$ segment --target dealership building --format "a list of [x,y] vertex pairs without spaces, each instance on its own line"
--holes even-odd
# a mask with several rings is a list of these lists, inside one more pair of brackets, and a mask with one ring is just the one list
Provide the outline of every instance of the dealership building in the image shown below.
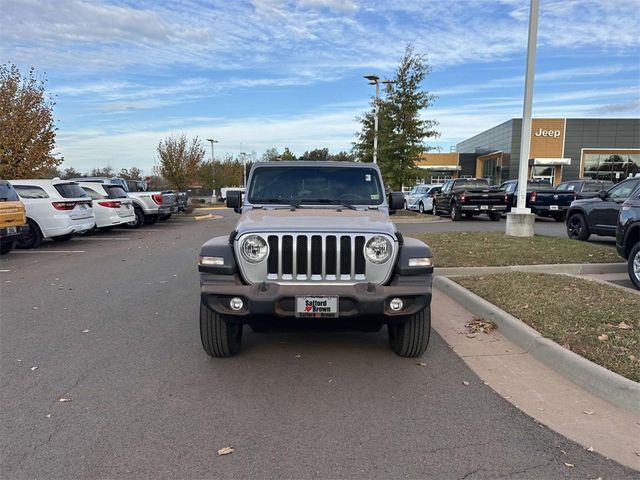
[[[566,180],[581,178],[595,178],[617,182],[640,173],[640,119],[595,119],[561,118],[547,119],[537,118],[532,120],[530,148],[528,164],[530,178],[549,179],[554,185]],[[522,119],[511,119],[457,144],[454,153],[426,153],[415,165],[424,172],[419,181],[427,183],[441,183],[447,179],[463,177],[488,178],[493,185],[517,177],[520,154]]]

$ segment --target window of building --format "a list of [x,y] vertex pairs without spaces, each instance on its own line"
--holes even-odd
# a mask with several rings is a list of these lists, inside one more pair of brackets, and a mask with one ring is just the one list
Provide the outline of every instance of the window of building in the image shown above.
[[583,172],[583,176],[588,178],[618,182],[626,178],[635,176],[640,170],[640,153],[625,153],[621,154],[615,153],[611,153],[591,152],[585,151],[583,155],[583,160],[582,164]]

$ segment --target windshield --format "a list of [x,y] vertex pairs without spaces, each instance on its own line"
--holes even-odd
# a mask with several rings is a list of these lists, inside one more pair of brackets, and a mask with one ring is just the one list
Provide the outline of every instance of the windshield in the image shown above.
[[383,203],[384,197],[378,174],[374,168],[344,167],[328,167],[285,166],[256,168],[253,172],[249,194],[249,203],[260,204],[291,202],[299,204],[331,204],[337,202],[354,205],[379,205]]

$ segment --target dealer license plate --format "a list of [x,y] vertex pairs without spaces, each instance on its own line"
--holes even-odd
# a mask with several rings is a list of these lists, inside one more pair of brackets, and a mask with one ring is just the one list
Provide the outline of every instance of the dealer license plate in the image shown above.
[[488,210],[489,208],[489,206],[487,205],[481,205],[480,208],[482,210]]
[[296,317],[309,318],[332,318],[338,316],[338,296],[296,296]]
[[557,211],[559,207],[557,206],[559,205],[551,205],[550,208],[550,210],[555,210]]

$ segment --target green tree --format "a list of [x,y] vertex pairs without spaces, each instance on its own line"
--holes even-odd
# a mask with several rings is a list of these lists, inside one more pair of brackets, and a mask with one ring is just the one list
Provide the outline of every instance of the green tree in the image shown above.
[[139,168],[135,167],[131,167],[130,169],[124,168],[122,168],[118,174],[118,176],[126,180],[142,180],[142,172]]
[[196,137],[189,141],[185,134],[173,135],[159,142],[157,149],[158,157],[158,163],[155,169],[158,174],[166,179],[177,189],[183,189],[187,187],[189,183],[195,179],[199,168],[205,156],[205,150],[199,138]]
[[38,173],[38,178],[47,179],[51,179],[57,177],[61,177],[62,173],[60,169],[56,166],[50,166],[45,169],[41,170],[39,174]]
[[288,149],[290,148],[286,147],[283,152],[281,156],[281,160],[284,161],[290,161],[295,160],[298,158]]
[[94,168],[90,171],[88,176],[97,177],[113,177],[115,176],[115,172],[112,166],[107,166],[103,168]]
[[262,156],[262,161],[267,162],[276,161],[280,160],[280,155],[277,149],[278,148],[268,148]]
[[37,177],[47,174],[50,168],[58,166],[64,160],[59,155],[54,153],[56,132],[53,116],[53,107],[55,103],[50,96],[45,95],[45,80],[38,80],[32,68],[24,78],[15,65],[8,63],[0,66],[0,178],[16,179]]
[[298,160],[313,161],[325,161],[329,159],[329,151],[327,147],[322,149],[316,149],[309,151],[305,151],[303,155]]
[[336,154],[333,154],[329,155],[328,160],[333,161],[348,161],[352,162],[356,160],[357,158],[355,154],[350,152],[342,151],[341,151]]
[[83,175],[73,167],[70,167],[65,169],[60,178],[67,179],[82,177]]
[[[421,89],[421,85],[431,70],[425,55],[416,53],[411,45],[407,45],[404,55],[397,68],[392,83],[385,84],[386,98],[378,100],[379,111],[378,162],[386,182],[397,189],[416,175],[415,161],[423,154],[434,148],[425,144],[425,140],[438,138],[439,134],[434,128],[439,124],[434,120],[424,119],[424,113],[433,103],[435,97],[427,91]],[[373,109],[358,118],[362,126],[353,150],[362,161],[372,161],[374,113]],[[372,102],[372,107],[375,107],[375,98]]]

